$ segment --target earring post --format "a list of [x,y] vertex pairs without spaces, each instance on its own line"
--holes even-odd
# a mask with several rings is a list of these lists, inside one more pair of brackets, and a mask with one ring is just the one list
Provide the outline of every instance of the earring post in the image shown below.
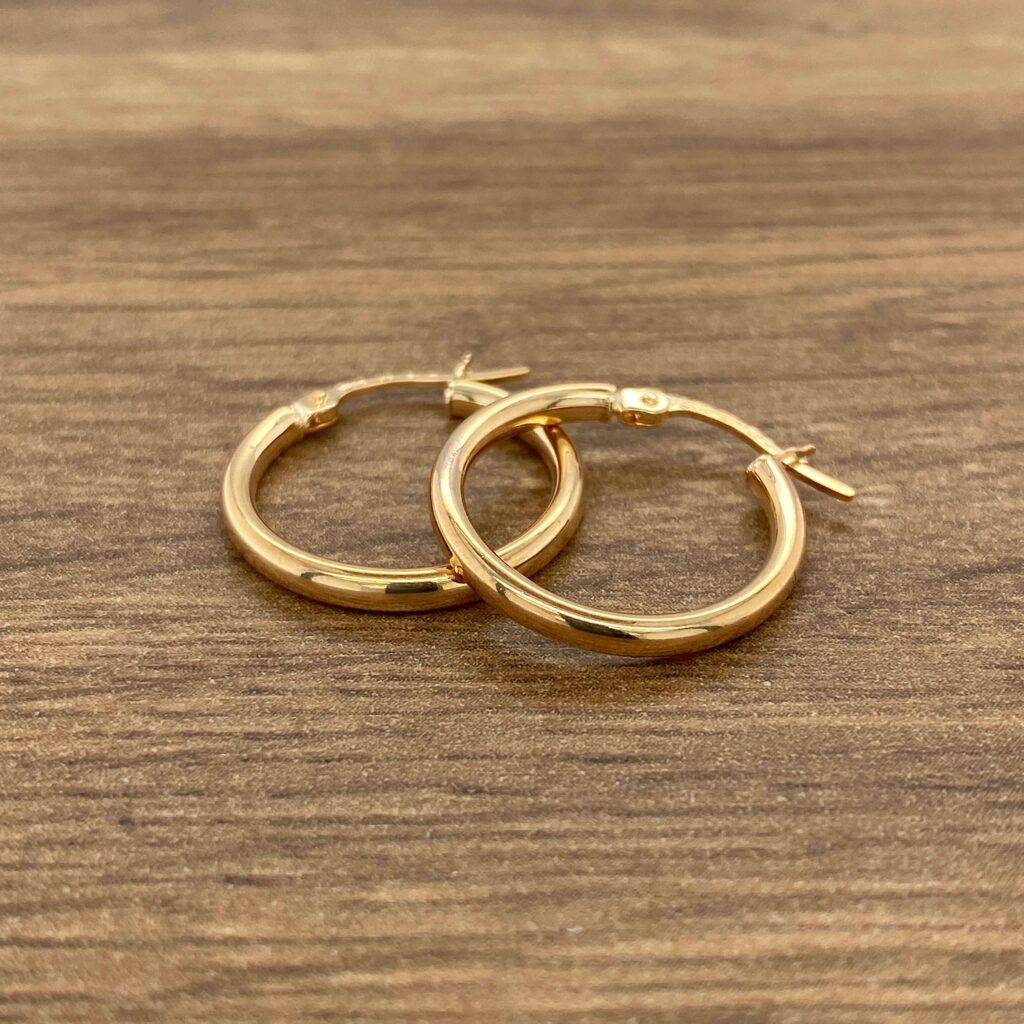
[[518,366],[486,371],[477,371],[463,375],[460,379],[466,379],[484,382],[495,382],[519,379],[528,376],[530,369],[526,366]]
[[496,382],[523,378],[529,374],[529,367],[523,366],[504,368],[491,371],[469,371],[475,355],[471,351],[463,355],[456,365],[453,371],[452,380],[473,380],[483,382]]

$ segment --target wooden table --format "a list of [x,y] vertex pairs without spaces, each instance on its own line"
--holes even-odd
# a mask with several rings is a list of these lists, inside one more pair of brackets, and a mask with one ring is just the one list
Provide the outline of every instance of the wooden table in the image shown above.
[[[4,723],[0,745],[0,1021],[696,1022],[1015,1022],[1022,1019],[1021,395],[1024,391],[1024,8],[1017,0],[682,2],[182,3],[0,4],[0,369],[5,420],[0,478]],[[273,407],[320,384],[373,372],[446,369],[468,347],[489,364],[530,362],[536,383],[589,379],[672,388],[736,411],[786,443],[818,443],[818,464],[861,488],[852,507],[808,493],[809,561],[793,599],[756,633],[704,656],[645,665],[563,650],[482,608],[384,618],[319,606],[273,587],[229,550],[216,504],[220,473],[242,433]],[[675,423],[655,433],[591,425],[573,431],[589,470],[588,516],[576,541],[540,580],[578,598],[649,610],[688,607],[740,585],[764,557],[765,525],[741,479],[747,450],[710,429]],[[356,560],[409,566],[437,559],[424,501],[427,467],[449,428],[437,395],[353,404],[341,426],[289,452],[262,493],[269,520],[299,543]],[[496,542],[530,521],[548,493],[542,470],[511,441],[473,476],[473,509]]]

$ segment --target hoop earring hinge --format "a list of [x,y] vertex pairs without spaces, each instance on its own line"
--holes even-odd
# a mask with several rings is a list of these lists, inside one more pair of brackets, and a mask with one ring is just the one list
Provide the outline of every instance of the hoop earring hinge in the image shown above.
[[522,378],[530,374],[527,366],[510,367],[487,371],[470,372],[469,368],[473,358],[472,353],[467,353],[458,362],[450,373],[386,375],[347,382],[315,390],[291,403],[291,407],[299,418],[299,424],[307,435],[331,426],[338,420],[340,403],[350,398],[390,388],[416,388],[442,385],[446,389],[445,400],[450,402],[449,391],[457,382],[470,381],[484,383],[494,383]]
[[812,444],[782,448],[756,428],[727,412],[705,403],[687,398],[670,396],[655,388],[625,388],[617,391],[612,399],[612,410],[622,422],[632,426],[651,427],[657,426],[670,416],[690,417],[723,428],[748,444],[760,453],[774,458],[794,477],[837,500],[850,501],[855,497],[855,489],[843,481],[810,465],[807,458],[816,452],[816,447]]

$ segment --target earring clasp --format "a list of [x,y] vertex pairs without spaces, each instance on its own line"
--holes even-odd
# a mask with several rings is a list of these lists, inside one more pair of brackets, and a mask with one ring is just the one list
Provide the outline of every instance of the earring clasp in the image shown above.
[[301,425],[307,433],[313,433],[332,426],[338,419],[340,404],[347,399],[385,389],[430,387],[440,385],[446,387],[446,400],[450,402],[448,391],[459,381],[470,381],[482,383],[494,383],[522,378],[528,375],[530,369],[524,365],[484,371],[470,371],[473,355],[467,352],[460,359],[450,373],[384,375],[347,382],[311,392],[292,403],[292,407],[300,418]]
[[851,501],[855,496],[855,490],[845,482],[810,465],[807,459],[817,451],[813,444],[782,448],[761,431],[732,414],[703,402],[681,397],[670,397],[656,388],[623,388],[616,392],[612,401],[612,410],[623,423],[641,427],[655,427],[670,416],[690,417],[723,428],[748,444],[760,453],[774,457],[791,474],[806,484],[838,500]]

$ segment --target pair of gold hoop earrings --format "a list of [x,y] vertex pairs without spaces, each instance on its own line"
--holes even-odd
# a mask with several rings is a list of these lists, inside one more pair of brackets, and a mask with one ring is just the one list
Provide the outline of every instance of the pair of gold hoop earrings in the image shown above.
[[[315,600],[376,612],[419,612],[462,604],[481,597],[510,617],[545,636],[582,648],[621,656],[658,657],[700,651],[731,640],[760,624],[787,597],[799,573],[806,543],[804,515],[793,477],[844,502],[854,498],[853,488],[808,464],[814,446],[781,448],[760,431],[731,414],[704,403],[651,388],[618,388],[609,384],[578,383],[537,388],[510,394],[495,384],[526,375],[525,367],[473,374],[466,355],[452,374],[398,375],[355,380],[315,392],[273,411],[244,438],[228,464],[221,496],[226,527],[236,547],[255,568],[279,584]],[[723,428],[760,453],[747,468],[747,477],[772,526],[768,559],[753,579],[733,595],[697,610],[668,614],[625,614],[584,606],[552,594],[528,578],[559,554],[578,526],[582,513],[583,473],[578,453],[560,425],[581,420],[614,420],[640,427],[653,427],[670,417],[689,417]],[[396,570],[358,566],[320,557],[290,544],[264,524],[255,504],[259,483],[271,463],[292,444],[337,422],[343,401],[383,389],[442,387],[450,414],[463,418],[438,455],[430,480],[430,501],[435,529],[451,555],[448,565]],[[464,483],[473,460],[491,443],[517,435],[537,452],[552,478],[552,495],[542,515],[519,537],[494,552],[473,526],[464,501]]]

